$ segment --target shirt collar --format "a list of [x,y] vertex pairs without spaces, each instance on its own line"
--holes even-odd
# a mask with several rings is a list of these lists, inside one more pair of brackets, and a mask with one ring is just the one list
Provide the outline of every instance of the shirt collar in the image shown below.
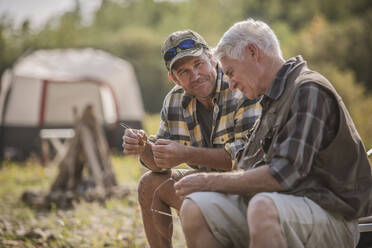
[[293,58],[291,58],[284,63],[276,75],[271,85],[262,97],[260,102],[263,107],[264,107],[267,102],[271,102],[272,100],[276,100],[283,94],[285,87],[287,78],[289,73],[297,61]]
[[[223,74],[222,70],[217,63],[216,70],[217,71],[216,86],[215,93],[213,99],[213,103],[216,104],[220,95],[222,82]],[[182,106],[185,110],[187,107],[195,96],[191,95],[185,91],[183,98],[182,99]]]

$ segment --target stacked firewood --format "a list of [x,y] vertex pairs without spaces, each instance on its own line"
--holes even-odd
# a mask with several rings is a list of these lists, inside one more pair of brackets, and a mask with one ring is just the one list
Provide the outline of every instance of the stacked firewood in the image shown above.
[[104,133],[103,126],[96,120],[92,106],[88,106],[84,111],[81,117],[75,124],[75,135],[69,146],[68,150],[65,156],[59,164],[59,172],[48,194],[44,196],[31,192],[25,192],[22,197],[25,202],[33,206],[47,208],[54,204],[60,208],[67,208],[72,207],[74,201],[78,201],[81,199],[92,201],[96,200],[102,202],[108,197],[115,195],[123,196],[128,194],[129,190],[117,186],[117,181],[111,165],[109,149]]

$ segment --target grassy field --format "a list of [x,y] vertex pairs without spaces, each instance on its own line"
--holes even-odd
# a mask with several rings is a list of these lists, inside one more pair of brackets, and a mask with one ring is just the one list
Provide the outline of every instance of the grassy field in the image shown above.
[[[119,184],[130,189],[129,196],[119,199],[110,199],[103,205],[96,202],[92,203],[82,202],[76,203],[72,210],[59,210],[54,208],[50,211],[43,211],[30,208],[21,201],[21,196],[24,191],[48,191],[58,171],[57,166],[42,167],[37,161],[30,160],[24,163],[16,163],[6,162],[0,170],[0,247],[129,247],[147,247],[138,204],[136,191],[138,180],[145,171],[139,164],[136,157],[112,157],[112,162]],[[174,217],[174,232],[173,243],[175,248],[185,247],[185,243],[178,218]],[[148,133],[155,134],[159,121],[159,115],[145,117],[145,129]]]
[[[148,247],[145,236],[140,215],[140,209],[138,204],[136,190],[138,181],[145,170],[141,168],[136,158],[127,156],[128,157],[112,157],[112,162],[119,184],[130,189],[129,196],[119,199],[108,199],[105,204],[81,202],[75,204],[72,210],[59,210],[54,208],[50,211],[32,209],[24,204],[21,200],[22,193],[27,190],[48,192],[51,185],[58,171],[57,166],[42,167],[37,161],[30,160],[24,163],[16,163],[6,162],[0,170],[0,247]],[[185,246],[178,218],[174,216],[175,230],[173,241],[176,248]],[[154,133],[159,122],[159,116],[147,116],[145,122],[145,128],[148,133]]]

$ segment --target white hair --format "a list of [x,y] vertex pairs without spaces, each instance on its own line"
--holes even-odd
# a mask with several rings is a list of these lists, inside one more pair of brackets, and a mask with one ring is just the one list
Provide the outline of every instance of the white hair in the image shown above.
[[230,29],[226,31],[217,45],[214,49],[214,55],[216,59],[220,60],[222,57],[227,56],[235,59],[244,60],[243,53],[245,48],[249,43],[253,43],[260,49],[267,54],[273,56],[278,56],[279,58],[283,58],[281,49],[280,48],[279,42],[273,30],[265,23],[261,21],[256,20],[249,18],[247,20],[235,23]]

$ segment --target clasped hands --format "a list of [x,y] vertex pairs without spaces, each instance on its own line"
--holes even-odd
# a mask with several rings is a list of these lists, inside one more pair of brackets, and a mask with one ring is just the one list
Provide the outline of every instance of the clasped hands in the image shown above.
[[[187,156],[186,152],[187,148],[184,146],[174,141],[165,139],[158,139],[155,143],[151,143],[147,141],[147,137],[144,130],[132,129],[126,129],[123,138],[123,142],[122,147],[124,148],[123,153],[129,155],[137,155],[141,156],[145,155],[146,151],[152,151],[154,160],[155,164],[156,162],[157,167],[165,169],[172,168],[184,162],[185,162]],[[146,147],[151,148],[146,150]]]
[[[148,151],[152,151],[154,160],[157,166],[157,167],[166,169],[174,167],[186,161],[188,155],[187,152],[187,147],[171,140],[163,139],[159,139],[154,143],[148,142],[146,134],[144,130],[130,129],[126,129],[124,134],[122,147],[124,148],[123,153],[129,155],[136,155],[143,156],[146,151],[146,145],[150,148]],[[177,195],[182,199],[187,195],[194,192],[204,191],[208,191],[208,185],[207,181],[208,173],[196,173],[184,177],[175,184],[174,187]]]

